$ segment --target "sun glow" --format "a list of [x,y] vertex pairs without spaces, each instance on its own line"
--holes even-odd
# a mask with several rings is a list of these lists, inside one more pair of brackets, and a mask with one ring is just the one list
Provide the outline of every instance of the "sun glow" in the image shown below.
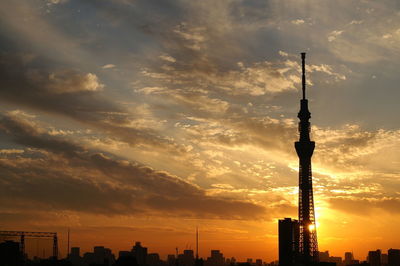
[[308,227],[309,231],[314,231],[315,229],[315,225],[314,224],[310,224]]

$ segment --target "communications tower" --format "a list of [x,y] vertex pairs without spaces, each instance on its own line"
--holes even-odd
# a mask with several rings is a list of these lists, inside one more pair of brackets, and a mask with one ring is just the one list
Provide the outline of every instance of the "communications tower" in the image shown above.
[[305,64],[305,53],[301,53],[302,63],[302,98],[300,102],[300,110],[297,117],[300,119],[298,130],[299,130],[299,141],[295,142],[296,151],[299,158],[299,222],[300,229],[299,250],[299,260],[304,265],[310,265],[318,261],[318,248],[314,206],[312,180],[311,159],[315,146],[315,142],[310,140],[310,121],[311,115],[308,109],[308,102],[305,91],[306,89]]

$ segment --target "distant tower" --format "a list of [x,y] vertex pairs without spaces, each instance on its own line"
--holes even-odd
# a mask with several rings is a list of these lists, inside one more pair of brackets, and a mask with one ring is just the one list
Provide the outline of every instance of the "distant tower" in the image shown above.
[[70,252],[70,228],[68,228],[67,244],[67,259],[69,258]]
[[204,264],[204,263],[203,259],[199,258],[198,248],[199,238],[199,234],[198,227],[196,227],[196,249],[195,266],[203,266]]
[[311,159],[315,146],[315,142],[310,140],[310,125],[309,121],[311,115],[308,109],[308,101],[305,92],[306,87],[305,70],[305,53],[301,53],[302,63],[302,95],[300,112],[298,113],[299,123],[299,130],[300,136],[299,141],[295,142],[296,151],[299,158],[299,223],[300,229],[299,252],[301,262],[305,265],[308,265],[318,261],[318,249],[316,228],[314,206],[312,180]]
[[198,228],[196,225],[196,260],[200,259],[199,258],[198,251]]

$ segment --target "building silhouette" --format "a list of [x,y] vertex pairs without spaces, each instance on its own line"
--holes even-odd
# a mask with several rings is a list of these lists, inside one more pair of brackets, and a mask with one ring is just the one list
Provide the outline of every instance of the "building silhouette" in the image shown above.
[[138,266],[137,261],[132,251],[119,251],[119,255],[117,260],[116,261],[116,265],[119,266]]
[[225,259],[223,255],[220,251],[221,250],[211,250],[211,256],[207,258],[207,259],[204,264],[206,266],[220,266],[225,264]]
[[147,261],[146,261],[148,266],[161,266],[161,262],[160,257],[158,253],[149,253],[147,256]]
[[368,254],[368,262],[370,266],[381,266],[381,250],[377,249],[379,250],[373,251],[369,251]]
[[329,251],[327,250],[323,252],[319,252],[319,261],[324,262],[329,262],[330,260],[330,258]]
[[131,252],[133,257],[135,257],[138,265],[141,266],[146,266],[147,264],[147,248],[142,246],[141,247],[141,242],[135,242],[135,244],[132,248]]
[[400,249],[389,249],[388,252],[388,266],[399,266],[400,264]]
[[[318,252],[319,263],[315,264],[318,265],[331,265],[342,266],[343,264],[342,258],[340,257],[334,256],[330,256],[329,251],[325,251],[323,252]],[[304,265],[309,265],[307,264],[306,264]]]
[[70,252],[70,254],[68,254],[68,258],[67,258],[71,263],[71,264],[76,266],[83,265],[83,260],[81,256],[80,255],[80,248],[78,247],[71,247]]
[[178,265],[181,266],[194,266],[195,261],[194,252],[193,250],[184,250],[183,253],[178,255]]
[[279,262],[281,266],[288,266],[295,265],[299,252],[299,224],[297,220],[293,220],[290,218],[286,218],[278,221],[279,248]]
[[342,264],[342,258],[340,257],[334,256],[330,256],[329,259],[328,263],[329,261],[329,263],[333,263],[337,266],[341,266]]
[[115,266],[139,266],[135,256],[138,254],[146,254],[146,259],[145,266],[196,266],[196,257],[199,261],[204,262],[204,266],[276,266],[280,265],[309,266],[343,266],[347,265],[354,266],[374,266],[378,265],[383,266],[400,266],[400,249],[389,249],[386,255],[381,250],[371,251],[368,252],[367,261],[363,261],[355,260],[352,252],[345,252],[343,261],[341,257],[330,256],[329,251],[319,252],[319,263],[312,262],[309,264],[297,261],[299,239],[299,221],[289,218],[279,220],[279,241],[280,261],[275,261],[268,263],[264,262],[260,259],[247,258],[245,261],[239,262],[234,258],[226,259],[220,250],[211,250],[210,256],[204,261],[192,250],[184,250],[181,255],[176,248],[176,254],[169,254],[166,259],[162,259],[158,253],[147,253],[147,248],[142,246],[140,242],[136,242],[134,248],[130,251],[120,251],[116,261],[111,249],[101,246],[95,246],[92,252],[87,252],[81,256],[81,251],[79,247],[71,247],[65,258],[55,260],[53,256],[47,259],[36,257],[32,258],[22,256],[22,254],[19,241],[8,241],[0,242],[0,266]]
[[167,257],[167,265],[170,266],[176,266],[177,264],[177,260],[174,254],[168,254]]
[[358,259],[357,261],[354,257],[353,252],[345,252],[344,260],[343,263],[345,266],[349,265],[353,265],[358,264],[360,263]]
[[9,266],[18,266],[23,265],[23,257],[22,253],[20,249],[20,243],[13,241],[7,240],[7,241],[0,243],[0,265]]
[[351,262],[355,261],[354,260],[354,257],[352,252],[345,252],[344,257],[344,261],[345,265],[346,265],[355,264]]
[[[113,253],[112,255],[111,249],[107,248],[103,246],[95,246],[93,250],[93,252],[88,252],[84,253],[83,258],[83,263],[86,265],[95,265],[110,266],[115,264],[115,257]],[[71,252],[72,254],[72,249]]]
[[71,247],[70,253],[69,256],[72,257],[80,257],[80,248],[78,247]]
[[382,253],[381,256],[381,265],[383,266],[387,266],[388,262],[388,254]]

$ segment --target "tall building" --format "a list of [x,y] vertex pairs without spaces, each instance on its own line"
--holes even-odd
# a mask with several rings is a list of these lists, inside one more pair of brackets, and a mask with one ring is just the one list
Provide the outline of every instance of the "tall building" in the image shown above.
[[168,255],[167,256],[167,265],[170,266],[176,266],[177,264],[176,262],[177,260],[174,254],[170,254]]
[[22,253],[20,249],[20,243],[12,241],[6,241],[1,243],[0,244],[0,265],[5,265],[20,266],[24,265],[24,263]]
[[72,257],[80,257],[80,248],[78,247],[71,247],[70,254],[68,254]]
[[389,249],[388,252],[388,266],[399,266],[400,264],[400,250],[398,249]]
[[146,261],[148,266],[160,266],[161,264],[161,262],[160,257],[158,253],[149,253],[147,256],[147,261]]
[[138,266],[137,261],[132,252],[133,251],[119,251],[119,255],[117,260],[115,266]]
[[308,101],[306,98],[305,57],[305,53],[301,53],[302,61],[302,98],[300,102],[301,107],[297,117],[300,119],[299,126],[299,130],[300,136],[299,141],[295,142],[296,151],[299,158],[299,216],[300,236],[299,245],[300,259],[301,263],[308,265],[318,261],[318,249],[316,228],[314,206],[312,180],[311,159],[315,146],[315,142],[310,140],[310,121],[311,115],[308,109]]
[[279,266],[290,266],[295,265],[298,256],[299,246],[299,224],[297,220],[293,220],[290,218],[286,218],[278,221],[279,248]]
[[181,266],[194,266],[195,264],[195,259],[193,250],[184,250],[183,253],[178,255],[178,265]]
[[97,264],[104,264],[105,258],[105,250],[104,246],[95,246],[94,249],[94,263]]
[[147,262],[146,263],[147,257],[147,248],[142,246],[141,247],[141,242],[135,242],[135,246],[133,246],[132,251],[131,249],[132,254],[136,259],[138,265],[141,266],[146,266]]
[[352,252],[345,252],[344,257],[345,258],[344,261],[345,265],[353,264],[351,263],[354,261],[354,257]]
[[319,261],[322,262],[329,262],[330,260],[329,261],[330,257],[329,252],[327,249],[325,252],[319,252]]
[[381,250],[377,249],[379,250],[373,251],[369,251],[368,256],[368,261],[370,266],[381,266]]
[[103,246],[95,246],[94,249],[93,255],[87,255],[87,258],[89,258],[89,261],[92,260],[89,264],[94,263],[92,264],[105,265],[113,265],[115,262],[115,258],[110,249]]
[[71,263],[72,265],[76,266],[81,265],[83,264],[83,260],[81,256],[80,255],[80,248],[78,247],[71,247],[70,252],[69,256],[68,254],[68,259]]
[[386,254],[382,253],[381,256],[381,265],[383,265],[387,266],[388,264],[388,254]]
[[225,259],[223,255],[220,251],[221,250],[211,250],[211,256],[207,258],[207,259],[205,262],[205,266],[223,266],[225,263]]
[[333,263],[337,266],[341,266],[342,264],[342,259],[341,257],[331,256],[330,255],[329,262],[332,263]]

